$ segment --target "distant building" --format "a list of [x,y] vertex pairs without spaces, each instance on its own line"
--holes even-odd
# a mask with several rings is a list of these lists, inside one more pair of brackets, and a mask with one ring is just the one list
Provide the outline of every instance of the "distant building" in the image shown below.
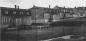
[[32,16],[31,14],[32,20],[36,20],[33,22],[41,23],[45,23],[47,20],[47,22],[51,20],[51,21],[54,20],[60,20],[58,19],[62,18],[62,14],[60,14],[60,10],[52,8],[51,9],[49,5],[49,9],[48,7],[42,7],[34,6],[30,9]]
[[86,15],[86,7],[82,7],[72,8],[68,8],[56,6],[53,8],[56,9],[60,12],[57,13],[63,17],[61,18],[72,18],[81,17],[85,17]]
[[31,16],[34,23],[36,22],[37,23],[45,23],[45,21],[49,19],[50,15],[49,17],[50,14],[46,12],[50,9],[46,7],[42,7],[34,6],[31,8],[30,9],[32,15]]
[[76,10],[73,10],[75,14],[72,15],[75,17],[86,17],[86,7],[78,7],[76,8],[74,9]]
[[17,24],[15,25],[20,24],[26,24],[28,22],[24,22],[27,20],[24,20],[30,17],[30,15],[31,15],[29,10],[25,9],[13,8],[4,7],[0,7],[0,14],[1,20],[1,24]]
[[50,5],[49,8],[45,7],[42,7],[34,6],[30,9],[32,16],[31,14],[32,20],[36,20],[33,22],[36,22],[43,23],[41,22],[45,23],[45,21],[51,21],[49,20],[57,21],[61,19],[62,18],[64,18],[64,12],[65,8],[61,7],[50,8]]

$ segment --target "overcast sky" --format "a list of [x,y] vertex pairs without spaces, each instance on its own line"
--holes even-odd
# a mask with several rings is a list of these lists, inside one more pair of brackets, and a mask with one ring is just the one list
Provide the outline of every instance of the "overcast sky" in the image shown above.
[[76,7],[74,6],[79,7],[77,6],[83,7],[81,6],[85,7],[86,5],[86,0],[0,0],[0,7],[14,7],[15,4],[19,5],[21,9],[22,8],[26,8],[24,9],[30,8],[34,5],[42,7],[49,7],[47,6],[51,5],[51,8],[57,5],[57,6],[64,7],[64,6],[67,7]]

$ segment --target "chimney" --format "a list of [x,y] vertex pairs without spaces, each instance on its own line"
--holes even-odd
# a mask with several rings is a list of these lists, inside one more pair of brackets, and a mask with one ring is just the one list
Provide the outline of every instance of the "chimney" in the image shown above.
[[19,9],[19,6],[17,5],[15,5],[15,9]]
[[64,7],[65,9],[65,6]]
[[19,6],[18,4],[18,8],[19,10]]
[[33,5],[33,8],[37,6]]
[[50,4],[49,7],[50,9]]
[[16,4],[15,7],[16,8],[17,8]]
[[74,8],[76,8],[75,6]]

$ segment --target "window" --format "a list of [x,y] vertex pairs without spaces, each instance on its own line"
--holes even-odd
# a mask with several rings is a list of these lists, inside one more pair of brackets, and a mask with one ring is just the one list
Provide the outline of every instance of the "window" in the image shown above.
[[66,17],[72,17],[72,15],[70,14],[66,14]]
[[22,10],[20,13],[21,14],[23,14]]
[[28,15],[29,15],[29,12],[25,13]]
[[5,14],[8,14],[8,11],[5,11]]
[[9,19],[9,24],[10,22],[10,17]]
[[16,14],[16,11],[14,11],[13,14]]
[[83,12],[83,10],[80,10],[80,12]]

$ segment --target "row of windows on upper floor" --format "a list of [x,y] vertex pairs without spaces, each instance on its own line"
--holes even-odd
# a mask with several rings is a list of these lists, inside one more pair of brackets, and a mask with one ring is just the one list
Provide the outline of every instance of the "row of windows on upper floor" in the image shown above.
[[20,11],[21,12],[15,11],[12,12],[10,11],[5,10],[7,11],[2,11],[2,15],[3,13],[6,14],[13,14],[17,15],[15,14],[24,15],[22,14],[30,15],[30,12],[26,12]]

